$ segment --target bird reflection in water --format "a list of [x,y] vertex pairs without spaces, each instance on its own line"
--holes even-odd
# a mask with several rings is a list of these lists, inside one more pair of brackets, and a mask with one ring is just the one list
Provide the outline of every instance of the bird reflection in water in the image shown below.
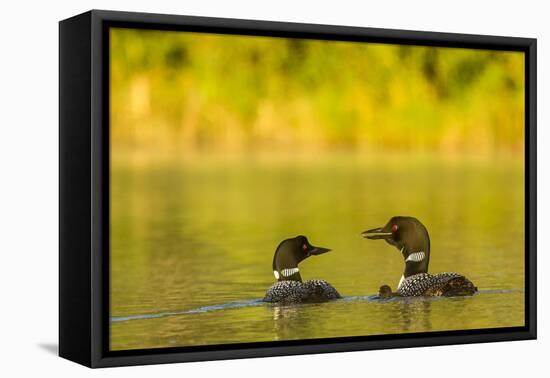
[[273,324],[276,340],[285,340],[306,338],[311,329],[311,321],[310,314],[315,313],[310,311],[304,311],[303,306],[315,306],[318,304],[310,304],[308,305],[288,305],[282,306],[278,305],[270,307],[273,315]]
[[393,304],[396,308],[397,311],[392,311],[391,321],[395,324],[401,324],[403,332],[423,332],[432,330],[431,315],[431,306],[433,300],[424,298],[396,298]]

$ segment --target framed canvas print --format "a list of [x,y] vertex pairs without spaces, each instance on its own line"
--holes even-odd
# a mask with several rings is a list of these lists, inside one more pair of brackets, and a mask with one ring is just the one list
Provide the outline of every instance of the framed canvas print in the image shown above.
[[60,22],[60,356],[91,367],[98,367],[528,339],[536,338],[536,207],[535,182],[536,43],[534,39],[103,11],[92,11]]

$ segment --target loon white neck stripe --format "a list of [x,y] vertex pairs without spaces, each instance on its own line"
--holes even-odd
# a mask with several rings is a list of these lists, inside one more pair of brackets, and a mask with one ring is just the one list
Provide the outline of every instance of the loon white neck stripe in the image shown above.
[[295,267],[297,268],[287,268],[280,271],[282,272],[280,272],[282,276],[287,277],[291,276],[294,274],[299,272],[299,268]]
[[284,277],[288,277],[299,272],[299,268],[288,268],[281,270],[280,274],[278,271],[274,270],[273,273],[276,279],[278,279],[282,276]]
[[422,261],[425,257],[425,253],[422,251],[414,253],[413,253],[409,255],[405,261],[407,262],[411,261],[414,262],[418,262]]

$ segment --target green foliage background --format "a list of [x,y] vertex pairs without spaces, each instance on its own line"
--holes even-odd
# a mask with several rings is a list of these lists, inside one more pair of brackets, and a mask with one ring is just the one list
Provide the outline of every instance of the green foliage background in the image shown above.
[[502,154],[520,156],[523,152],[524,114],[524,53],[466,49],[392,45],[345,42],[122,29],[111,29],[111,138],[118,151],[137,154],[160,151],[185,155],[205,151],[245,152],[258,150],[279,152],[287,150],[354,150],[365,154],[377,150],[428,151],[445,154],[465,154],[491,156]]

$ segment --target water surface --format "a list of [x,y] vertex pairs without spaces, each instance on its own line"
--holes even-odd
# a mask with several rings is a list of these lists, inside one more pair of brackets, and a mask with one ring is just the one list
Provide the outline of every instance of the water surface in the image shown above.
[[[188,161],[177,160],[153,164],[117,161],[111,168],[111,345],[112,350],[400,333],[519,326],[524,323],[524,242],[523,169],[518,162],[504,159],[492,161],[423,158],[376,161],[347,156],[326,156],[316,160],[276,159],[261,160],[218,158]],[[431,238],[430,272],[455,271],[465,274],[479,287],[480,293],[470,298],[406,299],[380,301],[370,298],[382,283],[395,287],[402,273],[403,261],[398,251],[381,241],[369,241],[359,237],[362,230],[384,225],[392,215],[414,215],[428,227]],[[303,279],[322,278],[332,283],[345,298],[336,302],[291,306],[274,306],[259,302],[274,279],[271,266],[274,251],[281,239],[306,234],[312,244],[332,248],[332,252],[305,260],[300,266]]]

